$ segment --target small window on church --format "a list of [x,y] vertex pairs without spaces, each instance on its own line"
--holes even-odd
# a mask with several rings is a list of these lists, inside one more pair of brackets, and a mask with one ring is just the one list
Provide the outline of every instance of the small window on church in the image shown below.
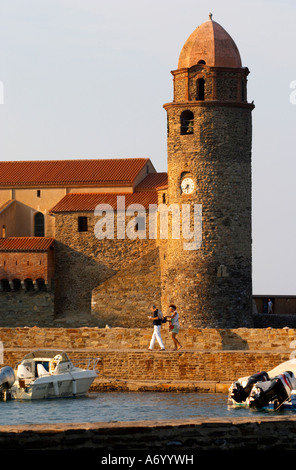
[[196,83],[196,92],[197,90],[196,96],[196,100],[204,100],[205,98],[205,81],[203,78],[199,78]]
[[202,65],[207,63],[203,60],[199,60],[198,63],[198,65]]
[[192,134],[193,134],[194,122],[194,116],[192,112],[188,110],[182,112],[180,117],[181,131],[181,135]]
[[45,233],[45,223],[44,216],[41,212],[37,212],[34,217],[34,236],[39,237],[44,237]]
[[86,216],[81,216],[79,217],[78,218],[78,232],[87,232],[88,230],[88,221]]

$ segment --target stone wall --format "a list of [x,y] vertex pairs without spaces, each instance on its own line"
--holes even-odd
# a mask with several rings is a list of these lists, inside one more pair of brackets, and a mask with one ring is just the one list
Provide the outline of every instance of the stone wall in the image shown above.
[[294,314],[287,315],[283,314],[253,314],[254,324],[254,328],[264,328],[269,327],[278,329],[279,328],[286,328],[284,327],[296,328],[296,315]]
[[172,72],[174,79],[174,101],[193,101],[201,99],[198,95],[197,90],[197,80],[203,78],[205,82],[204,89],[204,99],[207,100],[242,101],[246,101],[246,78],[249,72],[247,68],[236,69],[218,68],[220,69],[210,67],[206,65],[196,65],[188,69],[179,69]]
[[9,281],[16,279],[23,281],[28,278],[33,280],[42,279],[47,282],[52,279],[54,272],[54,257],[53,250],[49,250],[45,252],[31,252],[33,251],[23,252],[19,251],[1,252],[0,279],[6,279]]
[[96,320],[97,324],[103,326],[108,325],[133,328],[147,325],[147,317],[150,312],[150,305],[155,303],[158,305],[161,293],[160,290],[160,274],[159,253],[157,248],[145,255],[141,257],[130,266],[120,271],[109,279],[101,283],[92,291],[91,312],[92,321]]
[[[34,348],[88,349],[109,350],[144,350],[148,347],[152,333],[152,327],[134,328],[102,328],[94,327],[66,328],[58,327],[48,328],[38,327],[34,325],[34,327],[0,327],[0,339],[6,348],[23,348],[27,349]],[[185,350],[210,351],[267,351],[288,352],[294,350],[293,342],[296,338],[296,329],[290,328],[272,329],[274,328],[256,329],[241,328],[235,329],[181,329],[178,337]],[[161,333],[169,349],[172,345],[171,336],[167,325],[163,325]]]
[[[22,349],[39,348],[86,349],[113,351],[111,350],[146,350],[152,334],[152,328],[91,328],[87,327],[77,328],[6,328],[1,327],[0,332],[0,339],[3,343],[5,348]],[[292,351],[291,344],[296,338],[296,329],[285,328],[281,329],[257,329],[240,328],[236,329],[181,329],[178,337],[183,346],[183,350],[208,351],[236,351],[281,352],[287,353]],[[166,325],[162,329],[162,335],[168,346],[172,345],[171,335]]]
[[[54,348],[66,350],[75,364],[82,361],[85,366],[90,359],[100,358],[98,365],[99,374],[98,379],[109,384],[114,382],[114,389],[125,389],[123,382],[144,382],[148,385],[155,381],[173,383],[180,381],[188,383],[196,390],[211,391],[210,383],[228,383],[240,377],[250,375],[261,370],[270,370],[280,363],[289,359],[292,351],[291,344],[296,338],[296,330],[289,329],[277,330],[250,330],[246,329],[228,330],[202,329],[183,330],[178,336],[184,347],[179,351],[174,351],[171,336],[168,330],[163,330],[162,335],[167,351],[147,351],[151,336],[151,329],[128,329],[118,328],[110,329],[88,328],[73,329],[53,328],[0,328],[0,337],[4,350],[3,364],[14,367],[27,353],[39,348]],[[122,381],[121,385],[115,382]]]
[[[55,314],[57,318],[62,315],[67,316],[83,315],[90,319],[92,315],[99,326],[103,326],[107,323],[113,326],[141,326],[142,316],[149,311],[149,306],[154,303],[160,304],[160,268],[157,241],[149,238],[143,239],[109,239],[99,240],[94,236],[95,225],[98,220],[91,212],[77,214],[73,213],[56,215],[56,231],[55,254],[56,263],[55,302]],[[76,232],[78,214],[88,217],[88,232]]]
[[[168,161],[169,182],[168,203],[189,203],[186,199],[180,201],[180,180],[182,172],[193,176],[197,188],[191,199],[190,203],[200,204],[202,208],[202,243],[199,249],[190,251],[183,248],[183,240],[168,240],[162,262],[162,301],[165,305],[174,302],[185,316],[188,326],[203,327],[227,327],[252,326],[251,225],[251,166],[250,162],[251,128],[250,110],[218,107],[194,107],[191,103],[186,106],[195,114],[194,135],[180,135],[180,114],[183,108],[167,105],[168,116],[170,128],[168,139],[169,156]],[[234,144],[240,135],[244,135],[245,143]],[[189,164],[186,159],[191,153],[191,160]],[[243,150],[237,151],[239,145]]]
[[[75,450],[94,451],[98,453],[87,452],[88,463],[92,461],[97,465],[106,464],[109,459],[115,459],[111,463],[115,464],[117,457],[131,456],[136,468],[142,468],[146,461],[149,466],[162,464],[164,457],[169,462],[168,455],[178,458],[184,458],[183,464],[192,465],[200,463],[200,451],[205,450],[211,451],[216,450],[227,451],[231,450],[252,451],[264,450],[271,451],[296,450],[296,418],[292,416],[280,416],[244,418],[217,418],[159,421],[103,423],[85,423],[22,425],[0,426],[0,451],[17,450],[52,450],[72,451],[65,455],[68,463],[72,462],[80,456]],[[230,457],[227,452],[216,455],[219,460]],[[46,453],[46,460],[56,459],[56,454]],[[131,467],[132,465],[121,459],[121,463]],[[181,464],[181,460],[177,461],[172,460],[173,464]],[[111,451],[120,451],[119,454]],[[135,452],[141,450],[140,454]]]
[[54,320],[54,291],[38,291],[36,290],[28,291],[21,289],[17,291],[7,292],[0,292],[0,327],[10,327],[27,326],[32,327],[37,325],[41,327],[52,325]]

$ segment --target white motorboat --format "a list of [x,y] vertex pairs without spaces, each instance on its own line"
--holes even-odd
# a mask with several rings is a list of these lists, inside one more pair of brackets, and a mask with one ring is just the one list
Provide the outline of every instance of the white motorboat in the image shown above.
[[86,394],[97,375],[95,368],[96,364],[99,360],[95,358],[92,369],[75,367],[69,358],[66,352],[61,350],[44,350],[40,349],[27,354],[14,370],[8,366],[3,367],[0,371],[0,395],[2,399],[12,399],[25,400],[66,397],[75,397],[82,396]]
[[293,358],[280,364],[270,371],[266,371],[258,372],[248,377],[241,377],[231,384],[228,393],[228,406],[241,406],[250,407],[255,409],[270,408],[276,410],[285,408],[296,409],[296,358]]

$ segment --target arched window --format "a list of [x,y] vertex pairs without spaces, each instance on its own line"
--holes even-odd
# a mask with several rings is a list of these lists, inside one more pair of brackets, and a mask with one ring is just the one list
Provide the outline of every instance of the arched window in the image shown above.
[[9,282],[10,281],[6,279],[2,279],[0,282],[0,291],[6,292],[10,292],[11,291],[11,287]]
[[194,126],[194,115],[191,111],[187,110],[181,113],[180,119],[181,135],[192,134],[193,134]]
[[16,291],[20,290],[22,288],[21,283],[22,282],[18,279],[13,279],[12,283],[13,287],[13,290]]
[[28,291],[34,291],[34,287],[33,280],[28,278],[24,280],[25,290]]
[[202,78],[198,78],[196,82],[196,100],[204,100],[205,98],[205,80]]
[[41,212],[37,212],[35,215],[34,220],[34,236],[39,237],[44,237],[45,233],[44,222],[44,216]]
[[42,278],[38,278],[36,281],[37,289],[40,291],[46,291],[46,287],[45,280]]
[[200,65],[204,65],[207,63],[203,60],[199,60],[197,64]]

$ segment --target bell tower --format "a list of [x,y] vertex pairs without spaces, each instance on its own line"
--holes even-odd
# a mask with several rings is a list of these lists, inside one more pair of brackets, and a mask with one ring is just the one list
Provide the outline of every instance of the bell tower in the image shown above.
[[179,238],[170,235],[161,253],[162,271],[162,308],[165,312],[169,304],[174,302],[186,327],[231,328],[252,326],[252,251],[251,228],[251,158],[252,128],[251,113],[255,105],[247,102],[247,84],[248,68],[242,66],[240,55],[235,43],[226,31],[209,14],[209,20],[197,27],[185,43],[180,54],[177,70],[172,71],[174,87],[174,101],[164,105],[167,115],[168,184],[167,204],[190,207],[191,228],[194,232],[194,207],[200,210],[200,242],[198,246],[190,245],[182,230]]

